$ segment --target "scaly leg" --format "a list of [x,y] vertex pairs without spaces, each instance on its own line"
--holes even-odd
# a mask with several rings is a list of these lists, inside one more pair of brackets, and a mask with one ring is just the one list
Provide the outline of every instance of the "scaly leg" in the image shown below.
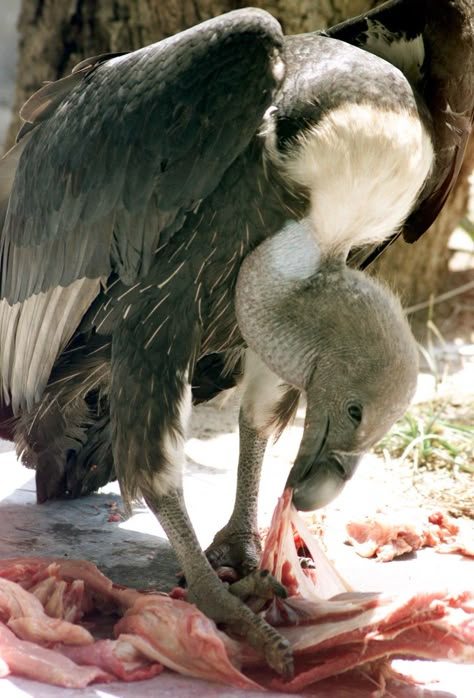
[[232,567],[239,577],[247,575],[258,566],[261,549],[261,545],[258,530],[258,500],[261,471],[266,447],[271,435],[283,429],[291,418],[296,408],[299,396],[299,392],[285,384],[250,350],[246,354],[243,384],[243,394],[239,420],[240,449],[239,454],[237,486],[234,508],[228,523],[216,534],[206,553],[213,567]]
[[293,660],[289,642],[227,589],[218,578],[201,549],[186,510],[182,493],[179,489],[172,494],[164,496],[151,496],[149,492],[145,498],[148,505],[158,518],[167,535],[185,574],[188,586],[188,600],[196,604],[201,611],[216,622],[225,624],[226,628],[239,635],[244,636],[253,647],[264,653],[267,663],[276,671],[284,677],[290,677],[293,672]]
[[258,510],[258,493],[263,460],[268,438],[259,434],[257,430],[248,423],[245,412],[242,406],[239,417],[239,430],[240,444],[237,485],[235,501],[233,511],[227,524],[216,534],[206,553],[210,562],[215,569],[222,567],[230,567],[234,569],[239,577],[246,576],[258,566],[261,549],[257,518]]
[[[150,342],[146,332],[153,332],[141,323],[131,321],[120,325],[113,338],[110,396],[110,408],[114,458],[124,499],[130,501],[140,492],[163,527],[175,552],[187,580],[189,600],[195,603],[206,615],[245,637],[249,643],[263,652],[269,665],[284,676],[290,676],[294,668],[289,644],[280,634],[227,589],[217,577],[200,546],[185,507],[182,491],[183,450],[188,417],[191,409],[191,387],[189,383],[189,356],[182,355],[180,365],[175,358],[172,364],[166,351],[147,352]],[[182,347],[192,346],[188,336],[179,342]]]

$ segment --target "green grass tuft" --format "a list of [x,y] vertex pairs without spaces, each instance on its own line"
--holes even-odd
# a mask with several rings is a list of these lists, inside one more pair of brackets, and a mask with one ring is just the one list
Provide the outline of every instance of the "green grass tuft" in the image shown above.
[[441,404],[433,402],[413,408],[400,420],[377,446],[375,451],[381,453],[388,452],[392,458],[398,458],[402,461],[409,461],[416,468],[422,467],[432,469],[443,467],[474,474],[474,427],[452,420],[447,413],[449,406],[446,402]]

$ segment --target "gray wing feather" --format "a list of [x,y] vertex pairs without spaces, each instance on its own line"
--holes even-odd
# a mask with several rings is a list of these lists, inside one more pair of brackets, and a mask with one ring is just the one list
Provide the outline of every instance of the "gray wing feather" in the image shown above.
[[3,157],[0,161],[0,230],[2,229],[7,211],[9,199],[13,184],[18,163],[30,136],[25,136],[22,141],[11,148]]
[[11,404],[15,414],[20,407],[31,410],[35,402],[40,399],[57,356],[63,351],[88,307],[99,292],[99,280],[80,279],[66,288],[57,287],[31,297],[22,303],[9,306],[5,300],[0,301],[0,328],[3,399],[7,404]]
[[149,266],[160,239],[174,233],[181,226],[184,216],[217,186],[224,172],[255,135],[278,83],[273,70],[274,60],[282,41],[280,26],[268,13],[252,9],[228,13],[149,47],[101,63],[93,62],[70,78],[71,90],[43,88],[47,106],[42,109],[41,100],[32,101],[25,114],[42,121],[34,126],[20,158],[6,216],[1,243],[2,296],[15,303],[58,284],[66,286],[80,277],[100,278],[116,270],[124,283],[133,283]]

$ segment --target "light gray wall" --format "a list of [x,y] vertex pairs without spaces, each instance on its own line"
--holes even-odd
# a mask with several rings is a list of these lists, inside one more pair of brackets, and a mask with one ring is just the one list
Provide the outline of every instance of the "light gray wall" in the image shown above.
[[0,154],[2,151],[2,145],[10,121],[15,79],[17,54],[17,37],[16,24],[21,4],[20,0],[0,0]]

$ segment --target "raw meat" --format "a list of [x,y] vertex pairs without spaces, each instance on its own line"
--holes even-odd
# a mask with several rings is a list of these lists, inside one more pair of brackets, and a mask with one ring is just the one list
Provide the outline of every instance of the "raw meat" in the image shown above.
[[[0,562],[0,584],[16,588],[20,604],[29,610],[28,622],[22,635],[23,639],[42,641],[35,630],[38,618],[47,619],[46,628],[58,626],[63,632],[55,637],[52,631],[47,637],[48,643],[56,643],[48,656],[54,662],[53,654],[68,658],[69,665],[60,661],[53,682],[66,686],[71,686],[70,667],[71,663],[94,665],[102,671],[90,674],[90,681],[118,679],[129,681],[152,677],[163,669],[163,665],[189,675],[222,682],[242,688],[259,688],[254,683],[239,672],[232,662],[238,662],[239,645],[217,629],[215,624],[189,603],[173,599],[166,594],[142,592],[116,585],[99,571],[92,563],[82,560],[18,559]],[[106,632],[116,640],[100,638],[97,642],[85,628],[48,617],[39,599],[50,586],[50,579],[56,584],[54,614],[61,608],[66,615],[85,620],[94,627],[100,612],[100,635]],[[11,642],[8,658],[2,657],[3,647],[0,643],[0,661],[11,668],[20,664],[15,657],[15,646]],[[72,642],[66,631],[72,632],[69,627],[81,637],[83,632],[88,640],[88,648]],[[17,654],[25,659],[25,648],[19,645]],[[8,610],[13,604],[10,594],[4,606]],[[4,618],[2,600],[0,595],[0,618]],[[61,670],[64,665],[66,670],[61,684]],[[119,614],[122,618],[113,626]]]
[[113,678],[125,681],[136,681],[150,678],[162,672],[164,667],[161,663],[148,661],[141,652],[136,649],[132,643],[128,641],[126,637],[121,636],[116,640],[105,639],[98,640],[91,645],[85,646],[57,646],[57,651],[77,664],[97,667]]
[[81,667],[66,657],[55,651],[41,646],[36,643],[21,640],[4,624],[0,622],[0,677],[4,677],[10,674],[21,676],[43,682],[70,688],[82,688],[93,682],[104,682],[111,681],[114,677],[95,666]]
[[151,660],[162,662],[165,666],[183,674],[227,683],[240,688],[258,689],[258,686],[239,672],[230,660],[238,661],[239,645],[224,634],[217,630],[215,624],[190,604],[185,601],[149,595],[139,599],[117,624],[115,630],[119,637],[128,641]]
[[[322,597],[326,597],[345,591],[351,590],[350,586],[339,574],[311,533],[303,520],[291,503],[291,490],[287,489],[277,503],[266,539],[260,562],[260,568],[269,570],[274,576],[286,586],[289,596],[299,595],[307,599],[314,599],[318,601]],[[298,555],[295,540],[303,543],[314,563],[314,567],[302,567]]]
[[[463,548],[468,549],[464,544],[458,541],[459,527],[456,522],[442,512],[435,512],[429,513],[418,510],[404,510],[395,512],[389,512],[377,511],[371,515],[352,520],[346,525],[348,537],[347,542],[354,546],[357,553],[363,557],[376,557],[378,561],[387,562],[398,556],[429,546],[444,552],[462,552]],[[449,546],[442,549],[442,544]]]
[[454,541],[437,545],[435,550],[439,553],[447,554],[452,553],[457,553],[462,555],[466,557],[474,557],[474,539],[461,536]]
[[10,580],[0,578],[0,620],[7,625],[18,637],[35,642],[61,642],[78,645],[89,644],[93,642],[91,634],[84,628],[59,618],[51,618],[46,612],[41,602],[33,595],[26,591]]
[[[169,595],[139,591],[115,585],[91,563],[77,560],[23,559],[0,561],[0,677],[12,673],[68,687],[82,687],[92,682],[131,681],[153,677],[165,667],[193,677],[203,678],[250,690],[270,688],[290,693],[310,692],[311,696],[349,698],[390,695],[400,698],[446,698],[446,694],[424,690],[392,670],[391,658],[447,659],[459,662],[474,662],[474,590],[453,594],[440,591],[395,596],[352,591],[336,571],[291,504],[291,491],[287,490],[277,505],[262,556],[262,565],[288,586],[290,598],[273,600],[263,613],[292,644],[295,662],[295,677],[287,683],[276,677],[266,666],[261,656],[250,647],[231,639],[183,598],[183,593]],[[301,567],[296,548],[315,562]]]
[[[443,591],[402,595],[396,597],[377,593],[343,592],[346,583],[333,572],[329,587],[325,587],[326,580],[319,580],[320,560],[323,554],[321,548],[306,532],[304,523],[291,505],[291,492],[286,491],[278,504],[262,556],[270,571],[280,579],[289,583],[296,594],[304,593],[304,597],[296,595],[285,600],[275,599],[266,613],[267,620],[278,626],[281,633],[291,641],[295,659],[295,677],[290,683],[275,679],[270,683],[271,687],[290,692],[298,692],[321,680],[346,674],[347,686],[357,687],[361,676],[370,677],[384,696],[384,685],[387,680],[400,686],[401,676],[395,677],[391,669],[390,658],[421,658],[435,660],[448,658],[452,661],[474,663],[474,590],[453,594]],[[316,563],[315,591],[321,595],[316,599],[313,591],[310,601],[307,594],[308,576],[305,571],[286,564],[289,559],[293,559],[293,536],[303,541]],[[342,592],[325,599],[329,592],[338,586]],[[248,655],[247,659],[250,665],[253,659]]]

